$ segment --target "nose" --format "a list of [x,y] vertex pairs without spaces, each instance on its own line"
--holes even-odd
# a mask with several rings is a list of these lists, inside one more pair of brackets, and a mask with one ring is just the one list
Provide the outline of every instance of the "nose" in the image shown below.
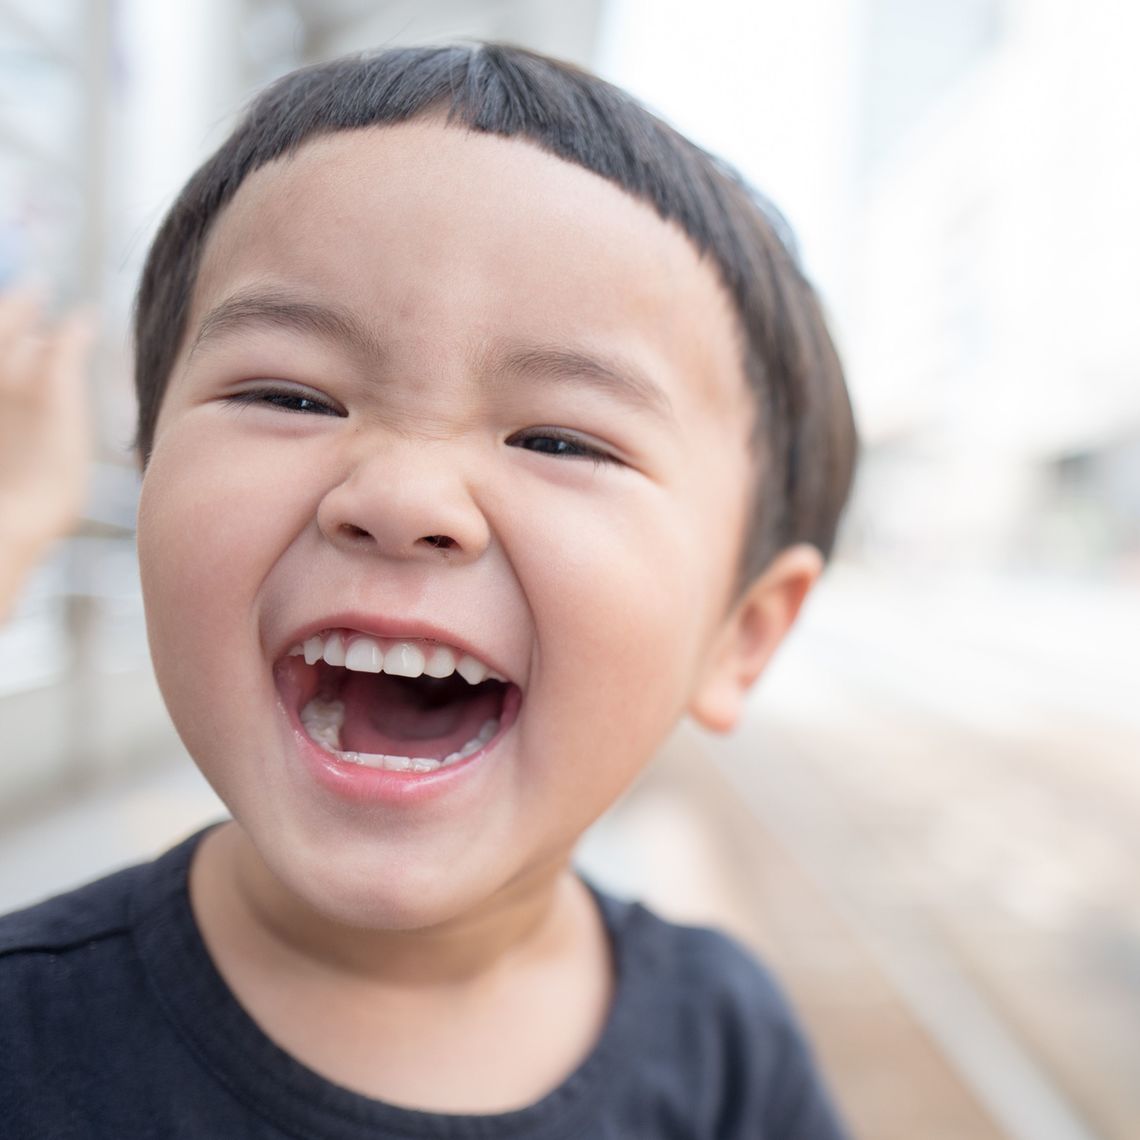
[[452,453],[454,448],[417,440],[393,441],[388,440],[350,462],[344,477],[323,496],[317,511],[318,526],[327,539],[340,549],[352,552],[370,552],[396,559],[439,560],[442,551],[450,561],[475,561],[486,549],[490,540],[490,526],[473,493],[473,487]]

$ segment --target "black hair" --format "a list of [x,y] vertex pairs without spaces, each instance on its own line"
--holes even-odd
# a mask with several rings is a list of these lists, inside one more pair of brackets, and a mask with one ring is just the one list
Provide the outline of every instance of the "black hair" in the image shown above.
[[744,583],[760,572],[781,548],[807,541],[829,556],[852,479],[857,441],[842,370],[816,294],[800,269],[787,227],[778,213],[727,165],[697,147],[618,88],[575,66],[505,44],[402,48],[339,59],[295,71],[274,83],[255,99],[227,142],[191,177],[158,231],[144,268],[135,311],[136,377],[139,411],[136,443],[145,464],[166,385],[181,347],[201,259],[214,221],[250,173],[320,136],[440,114],[452,125],[525,141],[608,180],[678,226],[715,268],[739,316],[743,372],[757,401],[753,436],[756,472],[749,532],[745,535],[741,574]]

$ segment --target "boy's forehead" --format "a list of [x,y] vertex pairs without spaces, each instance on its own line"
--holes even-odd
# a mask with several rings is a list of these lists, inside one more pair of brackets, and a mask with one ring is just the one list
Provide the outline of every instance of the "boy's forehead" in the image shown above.
[[[721,292],[717,276],[678,227],[659,218],[651,208],[596,174],[547,153],[527,141],[480,133],[430,120],[407,123],[333,133],[310,140],[291,155],[262,166],[248,176],[216,222],[206,249],[204,271],[227,267],[240,257],[272,258],[279,263],[320,258],[321,251],[358,263],[369,256],[378,269],[392,268],[397,255],[413,250],[418,255],[454,260],[476,239],[500,251],[501,259],[542,264],[551,284],[585,266],[598,275],[594,288],[605,289],[608,278],[624,279],[623,267],[656,270],[637,278],[643,295]],[[361,238],[381,243],[375,246],[361,245]],[[597,258],[600,249],[614,254]]]
[[729,296],[712,266],[678,227],[611,182],[522,140],[489,135],[430,119],[324,135],[250,174],[215,223],[199,273],[188,334],[193,339],[208,313],[227,297],[259,287],[351,307],[381,340],[430,308],[441,321],[440,335],[460,322],[497,335],[517,334],[519,341],[627,333],[669,358],[706,400],[752,411],[744,389],[738,323]]

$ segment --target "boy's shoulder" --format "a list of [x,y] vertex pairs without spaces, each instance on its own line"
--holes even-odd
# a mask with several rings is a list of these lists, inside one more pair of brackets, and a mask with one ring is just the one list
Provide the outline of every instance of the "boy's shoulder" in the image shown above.
[[188,865],[202,831],[154,860],[133,865],[0,918],[0,1002],[5,1030],[14,1031],[18,1012],[47,1024],[49,1009],[61,1025],[74,1019],[85,997],[96,995],[103,1007],[131,1000],[145,985],[140,943],[155,927],[164,928],[178,908],[178,895],[185,895]]
[[172,896],[185,892],[190,859],[205,829],[179,843],[154,860],[139,863],[114,871],[86,884],[0,917],[0,977],[16,960],[43,958],[62,960],[73,954],[80,956],[130,938],[142,918]]
[[[190,1135],[153,1127],[177,1069],[171,1062],[180,1049],[160,1003],[156,1004],[140,938],[154,927],[167,928],[170,916],[161,903],[181,888],[193,841],[153,861],[134,866],[0,918],[0,1117],[5,1123],[4,1136],[86,1137],[92,1135]],[[200,1082],[187,1095],[200,1095]]]
[[[720,1112],[739,1121],[763,1122],[772,1135],[833,1138],[842,1135],[807,1042],[789,1000],[766,966],[731,936],[711,928],[671,923],[639,904],[615,900],[595,891],[613,936],[619,981],[615,1020],[625,1020],[625,1054],[652,1086],[666,1083],[691,1104],[707,1103],[710,1090],[717,1090]],[[722,1134],[738,1135],[729,1127]]]
[[140,923],[165,895],[164,880],[182,881],[191,845],[185,842],[156,860],[133,865],[0,918],[0,1005],[4,1012],[4,1028],[10,1035],[23,1018],[63,1024],[72,1021],[86,996],[97,994],[104,1005],[138,988],[137,979],[141,978],[136,943]]
[[24,954],[59,954],[127,933],[130,923],[130,903],[136,883],[146,870],[146,864],[130,867],[57,896],[0,917],[0,961]]
[[673,922],[638,902],[618,899],[591,886],[614,942],[619,966],[644,978],[659,979],[673,993],[701,1002],[707,1012],[709,999],[724,1001],[731,1009],[773,1024],[794,1018],[782,988],[762,961],[732,936],[714,927]]

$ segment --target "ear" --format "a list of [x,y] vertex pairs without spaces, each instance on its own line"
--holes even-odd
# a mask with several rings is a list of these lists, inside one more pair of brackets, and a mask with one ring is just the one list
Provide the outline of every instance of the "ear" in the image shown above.
[[725,619],[710,648],[703,674],[687,709],[697,722],[712,731],[725,732],[733,728],[739,720],[748,691],[757,680],[797,617],[802,603],[822,572],[824,558],[813,545],[799,544],[782,551],[759,577],[753,581]]

